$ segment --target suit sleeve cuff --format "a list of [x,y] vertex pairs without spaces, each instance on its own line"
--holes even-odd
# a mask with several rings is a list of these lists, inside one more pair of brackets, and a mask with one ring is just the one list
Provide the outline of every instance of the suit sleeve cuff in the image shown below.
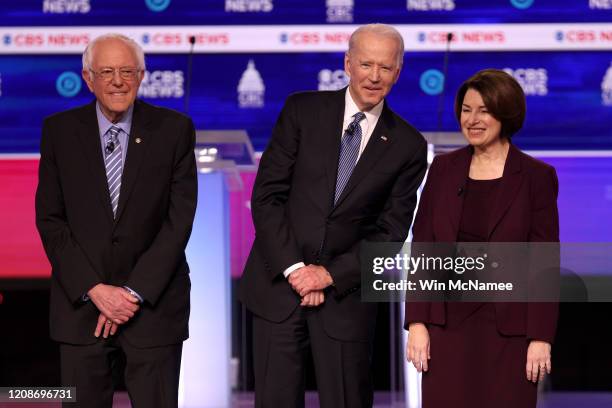
[[123,286],[123,288],[127,290],[130,294],[138,299],[139,303],[141,303],[142,304],[144,300],[143,299],[138,293],[129,287],[127,286]]
[[292,265],[286,269],[285,270],[283,273],[284,277],[287,278],[288,278],[291,273],[300,268],[305,266],[304,262],[299,262],[293,265]]

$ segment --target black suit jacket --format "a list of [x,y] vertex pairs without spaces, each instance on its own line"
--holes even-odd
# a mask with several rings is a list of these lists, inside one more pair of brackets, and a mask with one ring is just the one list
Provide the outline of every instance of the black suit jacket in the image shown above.
[[194,153],[195,133],[190,118],[176,112],[136,100],[126,160],[124,164],[117,217],[113,220],[94,103],[47,117],[43,124],[38,188],[36,194],[36,223],[52,268],[50,318],[51,337],[58,341],[75,344],[88,344],[96,341],[93,335],[99,313],[92,301],[82,302],[82,295],[98,283],[129,286],[144,298],[144,303],[134,318],[120,328],[120,333],[134,346],[147,347],[177,343],[188,337],[190,279],[184,251],[191,231],[197,199],[197,183]]
[[275,127],[271,140],[261,159],[254,187],[251,204],[256,233],[256,238],[246,264],[241,284],[241,299],[253,313],[271,321],[282,322],[298,306],[300,299],[281,272],[298,261],[324,265],[336,284],[326,295],[326,302],[317,310],[327,334],[341,340],[370,340],[374,327],[377,304],[360,302],[360,283],[359,246],[362,241],[404,241],[408,233],[416,203],[416,192],[425,173],[427,145],[420,133],[389,109],[386,102],[376,127],[337,204],[333,205],[345,102],[345,89],[338,91],[297,93],[288,98]]
[[[510,145],[499,190],[488,231],[488,242],[559,242],[559,224],[557,204],[558,184],[556,173],[553,167],[527,155],[514,146]],[[452,152],[435,157],[429,172],[413,227],[413,242],[456,242],[462,213],[464,194],[459,194],[459,189],[464,188],[468,178],[473,151],[470,145]],[[554,302],[543,303],[499,302],[495,304],[497,329],[504,335],[523,335],[531,339],[544,340],[552,343],[555,335],[558,312],[558,304]],[[446,310],[443,302],[407,302],[405,329],[411,321],[442,325],[446,324]]]

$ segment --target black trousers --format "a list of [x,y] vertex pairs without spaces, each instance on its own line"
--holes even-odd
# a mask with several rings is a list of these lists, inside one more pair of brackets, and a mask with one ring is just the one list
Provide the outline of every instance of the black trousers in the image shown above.
[[62,386],[75,386],[77,403],[64,403],[63,407],[78,408],[111,408],[113,400],[112,368],[121,353],[125,356],[126,363],[125,374],[125,383],[133,408],[172,408],[178,406],[178,390],[182,349],[182,343],[168,346],[148,348],[137,348],[131,345],[120,335],[105,339],[101,338],[97,343],[90,345],[82,345],[60,344],[61,366],[61,376]]
[[255,315],[253,320],[254,340],[255,408],[302,408],[305,404],[305,367],[310,348],[313,358],[321,408],[359,408],[372,406],[373,392],[370,368],[371,345],[366,342],[346,342],[329,337],[325,332],[320,321],[317,308],[298,307],[287,320],[280,323],[271,322]]

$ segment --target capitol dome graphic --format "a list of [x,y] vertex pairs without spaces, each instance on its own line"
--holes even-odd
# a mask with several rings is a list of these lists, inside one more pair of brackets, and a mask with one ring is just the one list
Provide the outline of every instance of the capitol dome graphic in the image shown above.
[[256,69],[254,61],[250,59],[246,69],[243,73],[239,82],[237,92],[238,90],[239,107],[262,107],[264,104],[265,85],[260,74]]
[[247,68],[242,75],[238,87],[238,92],[265,92],[265,86],[260,74],[255,67],[254,60],[249,60]]

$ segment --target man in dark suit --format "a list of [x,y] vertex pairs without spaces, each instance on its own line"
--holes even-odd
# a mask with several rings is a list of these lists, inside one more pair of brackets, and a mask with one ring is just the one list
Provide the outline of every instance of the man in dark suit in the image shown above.
[[83,56],[83,78],[97,99],[90,104],[50,116],[43,124],[38,188],[36,194],[36,223],[52,269],[50,317],[51,337],[60,343],[62,385],[75,387],[78,407],[111,407],[113,396],[112,371],[117,356],[122,353],[126,359],[125,382],[134,407],[177,407],[179,375],[182,343],[188,336],[190,278],[184,251],[191,231],[196,206],[197,186],[194,152],[195,134],[191,120],[182,114],[135,100],[145,67],[143,51],[132,39],[116,34],[108,34],[91,41]]
[[418,132],[390,109],[384,99],[399,77],[403,59],[403,41],[400,34],[390,26],[375,24],[362,27],[352,34],[345,58],[345,69],[351,78],[348,88],[331,92],[308,92],[291,95],[287,100],[260,163],[251,202],[256,236],[241,283],[241,299],[254,314],[254,351],[256,407],[302,407],[304,403],[304,370],[308,347],[312,349],[321,407],[371,407],[373,393],[369,370],[377,307],[376,303],[362,303],[360,299],[360,276],[359,249],[363,241],[404,241],[407,236],[416,202],[416,192],[423,178],[426,166],[426,142]]

